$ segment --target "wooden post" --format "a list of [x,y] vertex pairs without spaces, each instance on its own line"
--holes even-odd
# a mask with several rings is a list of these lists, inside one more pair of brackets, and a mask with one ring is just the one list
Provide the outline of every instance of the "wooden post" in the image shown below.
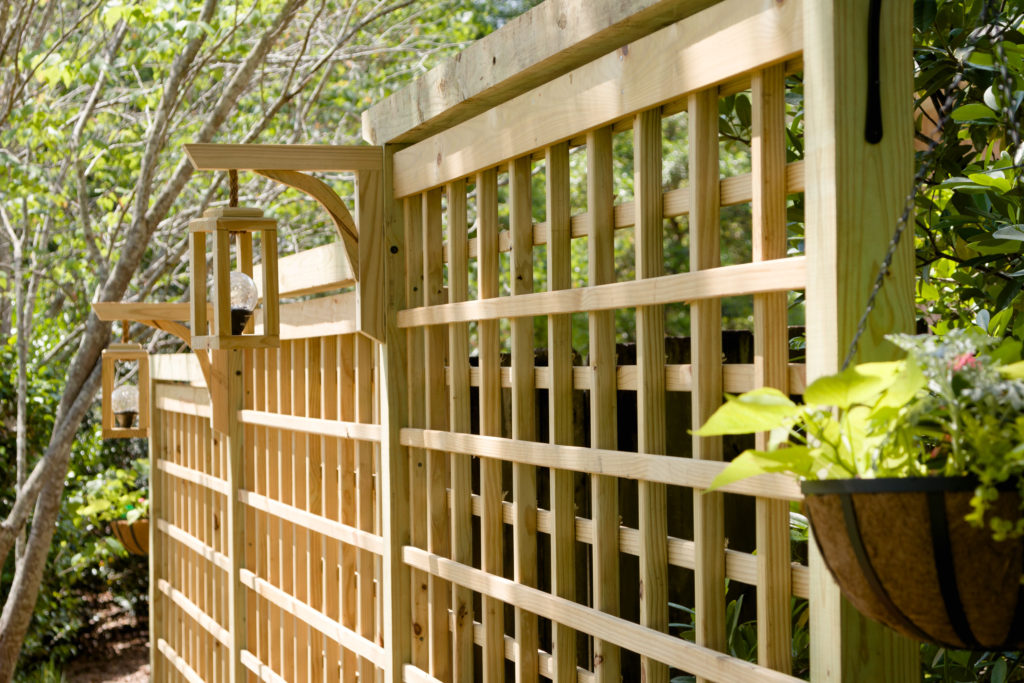
[[244,523],[245,508],[237,495],[243,486],[245,453],[244,446],[244,426],[239,419],[239,412],[244,406],[244,381],[243,374],[244,354],[242,350],[213,351],[214,355],[225,354],[227,371],[228,432],[226,436],[228,493],[226,526],[230,566],[228,586],[229,630],[232,636],[229,666],[229,679],[233,683],[243,680],[246,676],[246,670],[241,661],[241,652],[245,649],[246,633],[246,589],[240,580],[240,573],[244,565],[245,542]]
[[410,573],[402,558],[403,548],[410,543],[408,453],[400,441],[400,430],[408,421],[408,382],[405,332],[397,327],[397,312],[405,308],[405,245],[401,209],[391,196],[394,148],[385,147],[383,194],[383,224],[377,230],[364,228],[360,243],[379,230],[384,234],[378,236],[386,250],[382,277],[375,282],[361,281],[363,291],[370,287],[380,292],[386,302],[385,326],[387,343],[380,346],[380,392],[382,431],[381,482],[383,554],[383,593],[384,683],[398,683],[403,680],[403,666],[411,660]]
[[[883,2],[879,28],[879,85],[882,139],[874,144],[866,140],[865,131],[868,112],[869,0],[835,0],[804,4],[806,143],[806,177],[813,178],[806,195],[806,224],[808,264],[807,309],[808,380],[837,371],[845,357],[888,244],[912,187],[913,163],[913,119],[912,2]],[[859,615],[840,594],[812,543],[810,562],[811,580],[811,681],[818,682],[881,681],[919,681],[918,645]],[[905,235],[861,341],[855,361],[887,359],[895,356],[895,348],[883,340],[886,333],[913,331],[913,226]]]

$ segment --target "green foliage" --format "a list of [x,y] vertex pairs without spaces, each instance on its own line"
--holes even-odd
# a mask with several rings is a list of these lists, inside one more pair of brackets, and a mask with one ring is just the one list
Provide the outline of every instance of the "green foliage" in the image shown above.
[[987,514],[997,496],[996,487],[1008,481],[1024,487],[1024,362],[1019,362],[1021,343],[1008,339],[999,344],[978,330],[951,330],[945,337],[894,335],[889,339],[909,353],[905,361],[861,364],[815,381],[805,391],[803,404],[796,404],[776,389],[764,388],[730,398],[696,433],[705,436],[771,431],[769,451],[748,450],[735,458],[714,480],[713,489],[744,478],[768,472],[785,472],[806,479],[943,476],[975,476],[978,481],[967,520],[978,527],[987,524],[996,539],[1024,536],[1024,519],[1015,523]]
[[[129,469],[117,467],[108,468],[97,477],[86,482],[84,489],[84,504],[77,508],[76,514],[96,522],[103,522],[124,519],[131,523],[147,516],[149,507],[148,497],[149,459],[139,459],[134,461]],[[75,502],[73,496],[70,502]]]

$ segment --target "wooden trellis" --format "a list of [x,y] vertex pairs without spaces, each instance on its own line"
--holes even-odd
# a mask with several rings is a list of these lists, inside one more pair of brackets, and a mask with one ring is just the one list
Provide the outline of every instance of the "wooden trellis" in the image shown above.
[[[155,680],[373,681],[664,681],[684,671],[707,681],[791,681],[791,600],[810,601],[812,681],[916,681],[916,647],[861,619],[841,599],[814,551],[808,565],[790,563],[789,508],[802,496],[789,478],[763,477],[704,494],[727,454],[721,440],[684,435],[712,413],[727,393],[771,385],[798,395],[810,378],[835,370],[846,350],[892,227],[911,187],[911,3],[885,3],[880,38],[882,141],[866,141],[868,0],[636,0],[549,0],[363,116],[369,150],[357,170],[356,217],[322,196],[343,241],[280,260],[281,297],[322,296],[280,306],[281,348],[224,352],[226,432],[210,428],[214,408],[191,360],[158,356],[153,360],[152,622]],[[296,171],[337,169],[355,150],[263,148],[190,149],[200,168],[265,168],[269,158],[287,162],[265,175],[312,188]],[[862,345],[861,357],[884,357],[883,334],[911,327],[912,258],[907,243]],[[749,171],[724,175],[720,166],[719,99],[746,92],[752,111]],[[756,600],[758,662],[726,656],[726,580]],[[753,362],[723,361],[723,300],[752,299]],[[750,206],[749,261],[722,264],[722,212]],[[662,172],[668,122],[686,133],[686,183],[666,188]],[[805,292],[807,365],[789,362],[788,302]],[[685,221],[689,268],[666,273],[665,220]],[[666,310],[689,313],[687,360],[666,356]],[[806,117],[802,156],[787,160],[788,100],[802,99]],[[684,595],[696,612],[692,643],[669,625],[669,605]],[[623,192],[614,170],[632,164],[632,191]],[[635,338],[635,363],[615,344],[623,333]],[[790,229],[792,205],[803,205],[802,235]],[[754,529],[746,546],[730,538],[737,524]],[[587,273],[572,273],[572,254],[586,259]],[[632,256],[616,256],[616,240],[629,244]],[[458,79],[462,88],[437,88],[444,79]]]

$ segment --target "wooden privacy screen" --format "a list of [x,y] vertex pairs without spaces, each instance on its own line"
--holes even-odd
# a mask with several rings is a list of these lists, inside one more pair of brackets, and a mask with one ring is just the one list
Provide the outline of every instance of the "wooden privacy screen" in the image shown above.
[[[799,395],[810,377],[835,369],[860,313],[889,231],[909,188],[910,120],[909,7],[888,8],[882,26],[884,89],[886,141],[868,149],[863,140],[863,105],[867,0],[639,1],[633,18],[612,0],[550,0],[533,12],[595,13],[612,24],[570,31],[579,44],[556,46],[562,56],[585,54],[572,71],[549,72],[550,46],[524,42],[517,22],[480,44],[499,55],[512,40],[535,64],[500,77],[508,91],[436,110],[430,98],[402,123],[383,119],[395,102],[370,109],[365,124],[407,144],[385,146],[380,225],[360,225],[360,243],[385,247],[384,272],[363,272],[359,286],[383,304],[384,344],[356,332],[356,294],[346,293],[281,305],[282,348],[229,352],[229,433],[212,432],[206,395],[180,359],[154,358],[152,600],[155,681],[639,681],[664,683],[687,674],[699,681],[793,681],[808,675],[806,660],[792,661],[794,631],[812,615],[810,680],[913,680],[915,649],[864,623],[843,604],[812,547],[808,564],[791,561],[790,503],[801,499],[798,485],[783,476],[762,477],[703,493],[726,460],[751,442],[690,436],[729,393],[769,385]],[[337,245],[281,259],[282,296],[323,293],[353,284],[334,277]],[[909,253],[904,248],[859,357],[878,356],[883,333],[906,328],[910,320]],[[756,618],[756,662],[730,655],[730,618]],[[721,134],[719,108],[749,105],[749,127]],[[790,341],[806,314],[807,365],[791,362]],[[807,114],[806,138],[792,137],[797,112]],[[727,604],[743,598],[742,611],[727,615]],[[634,42],[612,45],[616,28]]]

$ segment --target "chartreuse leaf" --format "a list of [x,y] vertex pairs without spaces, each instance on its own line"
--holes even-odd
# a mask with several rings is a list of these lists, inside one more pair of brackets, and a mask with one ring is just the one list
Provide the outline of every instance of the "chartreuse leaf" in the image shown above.
[[747,450],[732,460],[727,467],[715,477],[708,491],[712,491],[741,480],[757,475],[769,473],[789,472],[803,476],[808,476],[815,471],[815,460],[806,446],[793,446],[771,451]]
[[1020,380],[1024,379],[1024,361],[1018,361],[1018,362],[1003,366],[999,368],[999,372],[1004,378],[1011,379]]
[[866,363],[851,367],[836,375],[823,377],[816,380],[805,390],[804,398],[807,404],[833,406],[846,409],[855,404],[874,404],[880,394],[895,382],[903,366],[903,361],[877,363]]
[[[926,386],[927,380],[920,367],[917,363],[901,363],[902,369],[894,381],[883,394],[876,407],[900,408],[905,405],[916,396],[918,392]],[[872,417],[878,417],[877,413]]]
[[769,387],[763,387],[728,399],[695,433],[700,436],[716,436],[730,434],[745,434],[761,431],[768,431],[780,426],[785,420],[799,413],[799,407],[780,391]]

